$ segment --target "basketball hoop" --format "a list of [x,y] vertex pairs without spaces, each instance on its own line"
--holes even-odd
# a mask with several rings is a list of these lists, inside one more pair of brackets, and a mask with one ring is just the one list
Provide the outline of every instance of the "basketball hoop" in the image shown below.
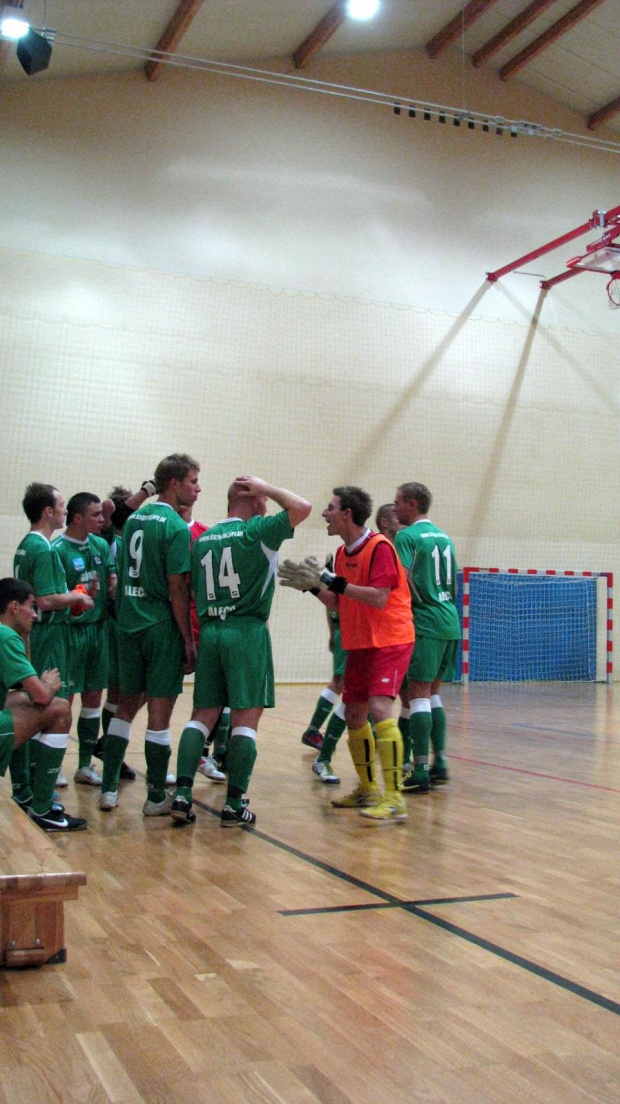
[[611,310],[620,308],[620,271],[615,271],[612,275],[606,287],[608,298],[608,304]]

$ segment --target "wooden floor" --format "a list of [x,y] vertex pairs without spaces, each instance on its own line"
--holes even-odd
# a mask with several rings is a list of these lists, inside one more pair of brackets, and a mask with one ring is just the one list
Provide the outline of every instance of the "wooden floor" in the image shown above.
[[[556,685],[447,687],[451,784],[422,798],[409,797],[407,824],[380,829],[365,826],[357,813],[330,808],[334,789],[313,780],[311,751],[299,743],[320,687],[279,687],[278,708],[264,717],[250,799],[258,816],[257,831],[221,830],[217,816],[224,790],[201,778],[196,787],[198,823],[173,829],[168,819],[142,819],[143,780],[124,785],[119,809],[106,815],[97,810],[98,792],[69,784],[67,808],[90,816],[90,831],[56,840],[75,868],[87,871],[88,884],[67,908],[67,965],[0,974],[0,1100],[15,1104],[184,1101],[211,1104],[579,1104],[620,1101],[620,999],[618,921],[620,894],[620,687]],[[335,760],[345,788],[355,782],[344,741]],[[143,721],[135,725],[130,761],[141,773]],[[178,735],[192,702],[187,692],[174,715]],[[74,741],[65,760],[68,777],[76,765]]]

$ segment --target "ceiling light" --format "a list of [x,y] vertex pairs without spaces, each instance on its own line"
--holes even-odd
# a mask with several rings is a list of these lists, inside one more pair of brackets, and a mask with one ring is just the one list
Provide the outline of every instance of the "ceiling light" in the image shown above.
[[348,0],[346,8],[347,14],[350,18],[361,20],[366,20],[370,19],[376,15],[380,6],[379,0]]
[[18,40],[28,33],[30,26],[28,21],[22,8],[11,5],[5,5],[2,14],[0,25],[0,33],[2,37],[14,40]]

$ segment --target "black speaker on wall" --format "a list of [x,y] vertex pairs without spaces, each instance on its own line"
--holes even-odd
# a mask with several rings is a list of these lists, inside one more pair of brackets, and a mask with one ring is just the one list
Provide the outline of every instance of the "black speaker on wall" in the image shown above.
[[52,52],[52,46],[47,39],[30,29],[27,34],[20,39],[17,46],[17,56],[24,71],[29,75],[34,75],[48,68]]

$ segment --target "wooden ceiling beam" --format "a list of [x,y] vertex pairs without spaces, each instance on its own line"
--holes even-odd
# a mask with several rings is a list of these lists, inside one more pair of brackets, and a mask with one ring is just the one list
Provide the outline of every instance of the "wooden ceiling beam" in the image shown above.
[[294,63],[296,68],[304,68],[339,28],[346,19],[346,0],[337,0],[304,41],[293,54]]
[[580,0],[580,2],[549,28],[544,33],[534,40],[501,68],[498,75],[502,81],[507,80],[520,70],[603,3],[606,0]]
[[595,112],[588,118],[587,125],[589,130],[595,130],[606,122],[607,120],[620,113],[620,96],[615,99]]
[[525,29],[540,15],[550,7],[557,0],[534,0],[518,15],[509,22],[493,37],[472,55],[472,65],[477,68],[485,62],[521,33]]
[[497,0],[470,0],[461,11],[438,32],[426,45],[426,52],[431,59],[435,58],[454,42],[459,39],[464,31],[497,2]]
[[[203,4],[204,0],[180,0],[178,5],[173,15],[155,47],[156,50],[168,53],[174,53],[189,27],[191,23]],[[149,81],[156,81],[165,63],[154,54],[145,65],[146,76]]]

